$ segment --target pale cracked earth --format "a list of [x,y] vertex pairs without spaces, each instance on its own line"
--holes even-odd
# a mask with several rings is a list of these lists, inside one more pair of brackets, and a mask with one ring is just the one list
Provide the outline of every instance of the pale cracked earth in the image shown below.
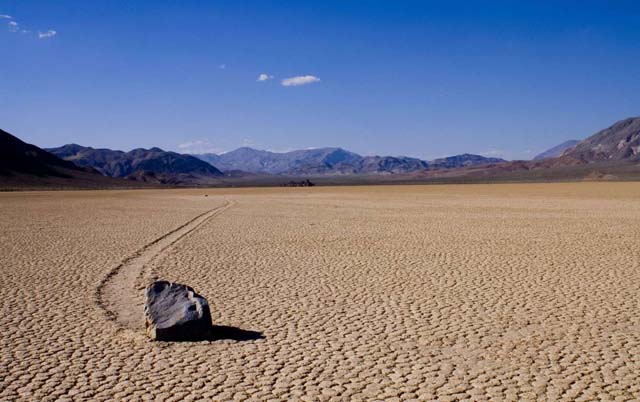
[[[640,398],[640,183],[578,183],[568,184],[354,187],[348,188],[184,190],[0,193],[0,401],[102,400],[302,400],[306,401],[389,400],[636,400]],[[210,301],[219,338],[197,343],[156,343],[143,337],[140,287],[153,276],[189,284]]]

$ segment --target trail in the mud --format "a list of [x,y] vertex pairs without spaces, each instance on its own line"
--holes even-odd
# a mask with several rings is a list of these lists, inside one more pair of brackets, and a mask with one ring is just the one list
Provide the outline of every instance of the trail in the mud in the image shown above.
[[109,319],[115,321],[119,327],[134,330],[141,330],[143,326],[143,290],[149,278],[142,278],[146,266],[168,248],[215,216],[223,212],[231,206],[232,202],[227,201],[224,205],[217,207],[202,214],[148,244],[126,259],[119,265],[109,272],[99,285],[96,291],[96,301],[98,305]]

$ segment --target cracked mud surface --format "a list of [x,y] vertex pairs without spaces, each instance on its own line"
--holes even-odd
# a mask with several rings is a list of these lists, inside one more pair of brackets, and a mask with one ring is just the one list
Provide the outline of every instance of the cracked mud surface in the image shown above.
[[[448,186],[413,186],[291,189],[62,192],[0,194],[0,328],[0,400],[432,400],[632,400],[640,398],[640,185],[636,183],[548,184]],[[117,267],[148,250],[147,257],[123,282],[123,304],[128,305],[126,288],[146,274],[189,284],[210,301],[214,324],[263,333],[264,338],[234,336],[200,343],[156,343],[146,340],[132,318],[130,329],[101,309],[100,300],[113,300],[100,286],[119,275]],[[178,240],[166,235],[200,216],[208,218],[179,234]],[[234,205],[213,216],[203,215],[232,201]],[[169,240],[155,251],[152,243],[160,238]]]

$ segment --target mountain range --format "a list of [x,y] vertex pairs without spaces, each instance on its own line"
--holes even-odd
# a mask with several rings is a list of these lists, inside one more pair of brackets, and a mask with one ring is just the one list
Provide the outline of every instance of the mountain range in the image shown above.
[[106,149],[96,149],[75,144],[70,144],[55,148],[48,148],[46,151],[66,161],[71,162],[81,167],[90,167],[107,176],[119,178],[164,184],[170,184],[218,182],[223,175],[221,171],[207,163],[193,156],[164,151],[159,148],[144,149],[140,148],[128,152]]
[[430,168],[439,169],[453,169],[463,167],[471,167],[488,165],[506,162],[504,159],[491,157],[487,157],[471,154],[463,154],[459,155],[436,159],[428,163]]
[[567,141],[539,155],[533,161],[510,161],[469,154],[464,154],[427,161],[411,157],[364,156],[339,148],[320,148],[278,153],[244,147],[222,154],[185,155],[156,148],[146,149],[139,148],[128,152],[106,149],[97,149],[74,144],[44,150],[25,142],[0,129],[0,188],[48,187],[121,187],[147,185],[217,186],[281,184],[285,177],[294,176],[310,177],[325,183],[363,183],[439,181],[454,182],[509,180],[546,180],[619,177],[640,178],[640,117],[622,120],[582,141]]
[[468,166],[473,166],[504,162],[504,159],[488,158],[478,155],[464,154],[435,160],[430,162],[414,158],[402,156],[364,156],[339,148],[332,147],[292,151],[283,153],[271,152],[244,147],[222,154],[203,154],[195,156],[215,166],[224,171],[242,171],[254,173],[294,176],[337,175],[399,174],[414,172],[430,168],[437,169],[447,169]]

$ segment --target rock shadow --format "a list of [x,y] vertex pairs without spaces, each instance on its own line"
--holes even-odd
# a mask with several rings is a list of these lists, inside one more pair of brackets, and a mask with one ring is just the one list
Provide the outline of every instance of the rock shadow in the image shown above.
[[195,342],[210,341],[231,340],[240,342],[264,339],[265,337],[263,333],[258,331],[246,330],[240,328],[228,326],[213,325],[210,333],[200,335],[190,334],[190,336],[185,336],[178,338],[164,340],[167,342]]
[[255,340],[264,339],[265,337],[263,333],[258,331],[246,330],[235,327],[214,325],[209,340],[223,340],[246,341],[250,341]]

